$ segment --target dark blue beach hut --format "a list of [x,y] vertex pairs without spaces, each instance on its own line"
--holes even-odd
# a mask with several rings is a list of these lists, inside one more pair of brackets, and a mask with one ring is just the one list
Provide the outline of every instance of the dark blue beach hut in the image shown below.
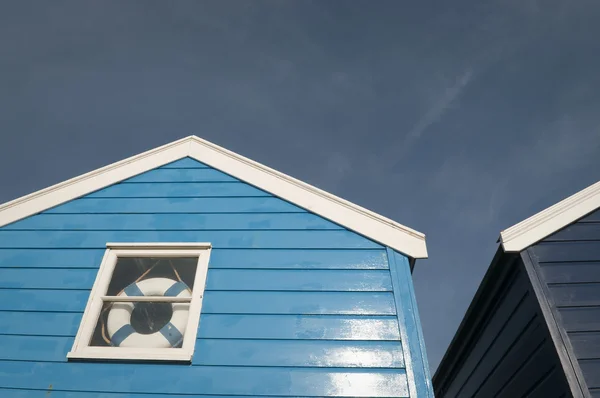
[[501,244],[466,314],[433,379],[435,393],[438,398],[471,397],[541,398],[566,397],[600,397],[600,183],[595,184],[501,233]]
[[415,260],[428,256],[423,234],[209,142],[192,136],[126,159],[0,206],[0,397],[115,398],[356,397],[433,397],[431,384],[411,276]]

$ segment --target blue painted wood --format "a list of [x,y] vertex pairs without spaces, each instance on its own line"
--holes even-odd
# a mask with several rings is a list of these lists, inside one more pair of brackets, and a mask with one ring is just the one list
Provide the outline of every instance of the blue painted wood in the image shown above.
[[561,283],[600,283],[600,262],[590,262],[588,263],[549,263],[543,264],[540,268],[546,283],[550,284]]
[[268,314],[336,314],[389,315],[395,314],[393,295],[389,293],[351,292],[232,292],[210,291],[205,294],[202,313],[222,313],[245,314],[257,313]]
[[146,230],[292,230],[315,229],[340,230],[344,228],[322,218],[309,213],[273,213],[259,214],[131,214],[125,218],[119,214],[40,214],[6,226],[5,230]]
[[563,326],[567,332],[579,332],[600,331],[600,307],[576,307],[572,308],[559,308],[558,311]]
[[98,268],[105,252],[104,248],[100,249],[0,249],[0,267],[15,267],[52,268],[59,267],[68,268],[72,267],[79,268]]
[[[452,344],[434,377],[435,393],[438,398],[481,397],[495,397],[504,398],[519,397],[538,398],[571,396],[568,384],[537,299],[525,265],[519,257],[499,251],[492,262]],[[550,390],[552,395],[544,395]]]
[[593,389],[600,389],[600,360],[596,359],[590,360],[583,360],[583,359],[579,361],[587,386],[590,390]]
[[26,335],[49,336],[69,336],[74,337],[81,321],[82,313],[42,312],[24,312],[0,311],[0,335]]
[[558,307],[600,306],[600,284],[594,283],[588,284],[574,284],[554,285],[550,285],[549,289],[555,304]]
[[86,198],[171,198],[194,197],[270,197],[273,196],[250,185],[238,182],[225,182],[221,183],[217,182],[189,183],[181,182],[183,183],[122,183],[111,186],[87,195]]
[[368,340],[372,341],[385,340],[400,340],[396,316],[329,315],[248,315],[208,314],[204,313],[201,317],[201,325],[197,335],[202,338],[245,338],[264,339],[353,340]]
[[186,157],[181,159],[180,159],[160,167],[161,169],[178,168],[189,168],[193,169],[198,168],[208,168],[209,166],[190,157]]
[[[5,335],[0,337],[0,361],[7,360],[57,362],[67,362],[66,356],[73,344],[74,337],[42,336],[27,336]],[[3,364],[0,362],[0,369]]]
[[[361,249],[355,250],[350,249],[346,250],[269,250],[246,249],[237,250],[218,249],[211,252],[210,268],[272,268],[315,269],[388,269],[388,264],[385,250],[365,250]],[[0,249],[0,260],[2,254]]]
[[588,241],[600,241],[600,223],[583,223],[574,223],[550,236],[544,239],[545,242],[579,241],[577,242]]
[[[202,314],[198,338],[225,339],[241,339],[245,338],[258,339],[321,340],[363,340],[367,341],[390,340],[399,340],[398,325],[394,317],[390,316],[385,317],[337,315],[309,315],[305,316],[291,315],[238,315]],[[17,312],[5,311],[0,313],[0,334],[5,334],[51,336],[75,336],[82,314],[74,313],[28,312]]]
[[[248,398],[251,396],[243,395],[204,395],[200,396],[196,395],[167,393],[165,394],[141,394],[137,393],[134,395],[127,393],[108,393],[106,392],[99,394],[95,392],[69,391],[61,391],[53,388],[37,390],[33,389],[13,389],[0,387],[0,395],[4,393],[4,396],[12,398],[187,398],[193,397],[208,398]],[[288,398],[280,395],[276,396],[272,395],[252,395],[253,398]],[[47,397],[43,394],[52,394]],[[298,398],[307,398],[305,397],[295,397]]]
[[[243,314],[295,314],[299,315],[320,314],[390,315],[395,315],[393,295],[389,293],[355,292],[237,292],[207,291],[204,296],[202,313]],[[0,289],[0,310],[19,311],[46,311],[83,312],[90,290],[57,290],[35,289]]]
[[389,270],[370,270],[366,271],[358,270],[244,270],[238,269],[224,270],[214,269],[209,271],[206,288],[210,290],[285,290],[320,291],[391,291],[391,282]]
[[400,330],[402,339],[405,343],[403,346],[405,351],[409,389],[414,391],[414,395],[421,397],[434,397],[424,345],[420,343],[421,326],[418,317],[418,311],[416,304],[413,300],[414,296],[410,266],[407,258],[387,247],[387,252],[394,291],[395,305],[399,320]]
[[[51,383],[53,392],[108,392],[110,397],[136,392],[136,397],[184,394],[224,398],[231,396],[307,397],[312,396],[409,396],[403,349],[399,327],[386,251],[382,246],[220,172],[184,159],[0,229],[0,389],[45,394]],[[107,242],[188,242],[207,241],[213,244],[193,365],[65,362]],[[399,307],[415,303],[399,301]]]
[[590,359],[594,360],[600,357],[600,331],[583,332],[579,332],[569,333],[570,340],[577,358],[585,360]]
[[600,212],[596,211],[594,211],[581,219],[577,222],[584,222],[582,223],[589,222],[600,222]]
[[[388,266],[384,250],[348,249],[344,250],[312,249],[307,250],[289,249],[213,249],[210,260],[210,268],[250,268],[283,269],[387,269]],[[98,268],[105,251],[104,249],[0,249],[0,267],[51,268]]]
[[339,231],[246,231],[20,231],[0,230],[0,248],[103,248],[107,242],[210,242],[216,248],[363,248],[367,249],[380,247],[379,245],[351,232],[343,230]]
[[63,389],[102,392],[118,392],[153,393],[239,395],[271,395],[319,397],[326,396],[351,397],[361,396],[382,397],[408,397],[405,372],[398,369],[384,369],[310,368],[194,366],[181,366],[150,364],[121,364],[115,366],[99,363],[42,363],[6,361],[0,363],[0,385],[10,388],[23,388],[46,389],[51,385],[53,389]]
[[0,289],[11,288],[38,289],[78,289],[91,290],[97,274],[97,269],[52,269],[46,268],[35,270],[24,268],[0,268]]
[[[283,367],[327,367],[350,368],[403,368],[402,344],[398,341],[384,342],[356,341],[300,340],[256,340],[198,339],[195,350],[199,354],[194,356],[192,366],[260,366]],[[73,344],[74,337],[40,336],[20,336],[11,335],[0,338],[0,360],[38,361],[51,362],[67,362],[66,356]]]
[[304,213],[303,209],[274,197],[234,197],[230,198],[117,198],[113,199],[107,198],[87,198],[77,199],[46,211],[45,214],[77,213],[75,214],[88,213],[102,214],[109,213],[147,213],[151,214],[164,213],[238,213],[242,212],[253,213],[277,213],[281,212]]
[[84,308],[89,296],[90,290],[31,290],[9,289],[0,289],[0,311],[50,311],[66,313],[69,312],[83,313]]
[[[385,340],[394,341],[400,339],[397,319],[393,316],[329,315],[242,315],[220,314],[202,314],[198,334],[198,338],[251,339],[328,340],[354,340],[377,341]],[[75,336],[81,320],[81,313],[0,311],[0,335]]]
[[208,168],[204,169],[162,169],[158,168],[144,173],[126,180],[129,183],[145,182],[158,183],[167,182],[165,183],[182,182],[204,182],[213,181],[218,182],[239,181],[234,178],[224,173],[217,170]]
[[599,260],[598,253],[600,253],[600,241],[591,241],[587,242],[574,242],[550,243],[542,242],[534,246],[530,249],[539,263],[558,262],[572,262],[595,261]]
[[[209,269],[207,279],[206,290],[224,290],[233,291],[266,290],[320,291],[391,291],[391,282],[388,270],[273,270]],[[97,269],[39,269],[34,272],[25,268],[0,268],[0,288],[55,289],[91,289],[96,277]]]
[[[553,319],[562,338],[559,342],[558,348],[568,353],[571,366],[568,370],[571,377],[586,381],[580,385],[583,390],[600,387],[600,352],[598,334],[600,330],[600,249],[600,210],[596,210],[531,247],[528,251],[541,280],[547,299],[551,306],[551,319]],[[568,340],[568,344],[561,343]]]

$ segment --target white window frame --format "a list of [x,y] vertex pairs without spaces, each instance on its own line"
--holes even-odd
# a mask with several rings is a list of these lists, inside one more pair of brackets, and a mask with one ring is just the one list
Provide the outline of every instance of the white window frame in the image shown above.
[[[190,362],[193,356],[199,323],[211,249],[211,243],[107,243],[107,247],[87,303],[72,349],[67,355],[68,359],[142,360],[155,361],[177,361]],[[142,348],[120,347],[95,347],[89,345],[101,313],[106,293],[119,257],[189,257],[198,255],[198,260],[190,304],[188,321],[184,334],[182,348]],[[144,301],[144,298],[140,299],[131,298],[127,301]]]

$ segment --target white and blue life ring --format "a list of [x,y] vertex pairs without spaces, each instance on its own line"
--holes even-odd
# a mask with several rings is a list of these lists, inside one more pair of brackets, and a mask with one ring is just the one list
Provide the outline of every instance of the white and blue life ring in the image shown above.
[[[112,346],[125,347],[154,348],[168,348],[175,347],[183,341],[183,334],[187,325],[189,308],[189,303],[172,303],[172,316],[169,322],[157,332],[149,334],[138,333],[131,324],[131,316],[136,303],[122,302],[115,302],[109,312],[107,322],[107,328]],[[185,283],[166,278],[150,278],[127,286],[118,297],[154,296],[175,297],[191,297],[191,291]]]

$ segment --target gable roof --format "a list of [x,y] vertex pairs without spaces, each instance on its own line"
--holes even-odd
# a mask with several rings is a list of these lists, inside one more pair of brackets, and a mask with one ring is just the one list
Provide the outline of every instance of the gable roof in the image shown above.
[[600,207],[600,181],[536,214],[529,218],[501,232],[500,240],[506,252],[519,252],[554,233]]
[[268,192],[380,243],[388,246],[414,259],[427,257],[425,235],[352,203],[216,145],[195,136],[190,136],[173,142],[79,176],[6,203],[0,206],[0,227],[137,175],[185,157],[190,157]]

